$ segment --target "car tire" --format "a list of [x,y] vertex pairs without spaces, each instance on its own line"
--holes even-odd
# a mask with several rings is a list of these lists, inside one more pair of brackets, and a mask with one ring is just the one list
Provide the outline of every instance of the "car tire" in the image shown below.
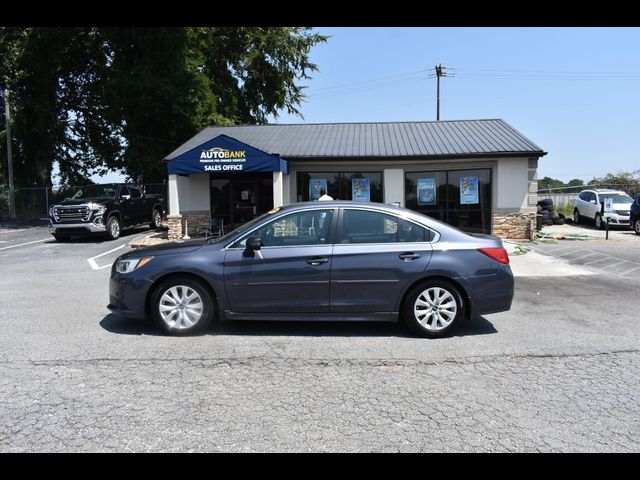
[[456,328],[464,316],[465,304],[458,289],[448,282],[440,280],[429,280],[418,285],[410,291],[405,300],[402,313],[404,322],[412,332],[422,337],[435,338],[444,337]]
[[70,235],[53,234],[54,237],[56,241],[61,242],[65,242],[69,240],[70,239]]
[[152,215],[152,221],[150,224],[150,228],[153,229],[158,229],[161,227],[162,217],[162,213],[159,209],[154,209]]
[[553,200],[551,199],[542,199],[538,201],[538,205],[542,206],[544,209],[544,206],[552,206],[553,204]]
[[541,225],[549,226],[553,225],[553,220],[552,220],[549,218],[545,219],[543,219],[541,223],[543,224]]
[[603,230],[605,227],[605,222],[604,222],[600,213],[596,213],[596,215],[594,221],[595,227],[599,230]]
[[574,224],[578,225],[580,224],[582,220],[582,216],[579,214],[579,210],[576,208],[575,207],[573,214],[573,218]]
[[545,205],[541,206],[542,210],[545,211],[553,212],[555,209],[554,205],[552,204],[550,205]]
[[106,235],[109,240],[115,240],[119,238],[121,231],[121,227],[119,219],[114,215],[109,217],[107,221],[106,228]]
[[179,336],[201,334],[209,327],[215,316],[215,302],[209,290],[203,282],[188,276],[176,276],[161,282],[154,291],[151,298],[150,307],[153,321],[164,334]]
[[634,223],[633,224],[633,228],[636,235],[640,235],[640,219],[635,219]]

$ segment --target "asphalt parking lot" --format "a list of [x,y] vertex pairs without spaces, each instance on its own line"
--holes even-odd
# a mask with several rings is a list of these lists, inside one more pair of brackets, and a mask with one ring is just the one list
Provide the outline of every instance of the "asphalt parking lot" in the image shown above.
[[[109,265],[129,248],[126,243],[148,231],[136,230],[113,242],[91,239],[56,244],[43,226],[0,227],[0,329],[0,452],[29,451],[487,451],[640,452],[640,329],[635,312],[640,245],[595,241],[568,241],[536,246],[532,252],[511,258],[517,282],[513,310],[476,319],[449,338],[434,340],[414,338],[402,326],[380,324],[226,323],[199,337],[176,338],[159,335],[148,323],[121,319],[107,312]],[[586,253],[607,262],[579,263]],[[536,254],[544,258],[544,268],[536,268]],[[609,268],[613,258],[625,263]]]

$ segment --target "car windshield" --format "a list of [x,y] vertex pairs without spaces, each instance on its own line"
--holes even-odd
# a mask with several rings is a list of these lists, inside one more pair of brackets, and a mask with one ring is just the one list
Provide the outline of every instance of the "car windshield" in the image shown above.
[[615,193],[615,194],[600,193],[601,203],[602,201],[603,203],[606,198],[610,198],[612,199],[612,203],[632,203],[633,199],[628,195]]
[[117,187],[113,185],[92,185],[83,187],[76,192],[71,199],[92,198],[114,198],[116,193]]

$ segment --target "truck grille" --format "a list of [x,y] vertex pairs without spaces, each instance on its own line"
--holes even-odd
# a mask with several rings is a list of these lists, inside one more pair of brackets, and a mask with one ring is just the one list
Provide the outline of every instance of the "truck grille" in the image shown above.
[[54,209],[54,217],[57,222],[79,222],[77,221],[85,222],[89,220],[91,212],[88,206],[55,206]]

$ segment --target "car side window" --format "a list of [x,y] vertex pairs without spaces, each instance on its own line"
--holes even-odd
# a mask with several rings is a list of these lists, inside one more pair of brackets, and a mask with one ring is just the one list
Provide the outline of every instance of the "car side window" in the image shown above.
[[120,198],[130,198],[131,195],[129,190],[127,186],[122,186],[120,192]]
[[584,201],[589,201],[589,192],[582,192],[579,194],[579,198]]
[[431,241],[434,233],[429,229],[403,219],[385,213],[359,210],[352,210],[346,209],[343,214],[342,234],[339,243],[347,244],[378,243],[417,242]]
[[327,243],[333,212],[332,210],[311,210],[293,213],[270,222],[254,231],[239,241],[233,244],[233,248],[244,248],[249,237],[255,236],[260,238],[263,247],[318,245]]
[[141,196],[141,192],[139,188],[137,187],[129,186],[128,188],[131,195],[131,198],[140,198]]

